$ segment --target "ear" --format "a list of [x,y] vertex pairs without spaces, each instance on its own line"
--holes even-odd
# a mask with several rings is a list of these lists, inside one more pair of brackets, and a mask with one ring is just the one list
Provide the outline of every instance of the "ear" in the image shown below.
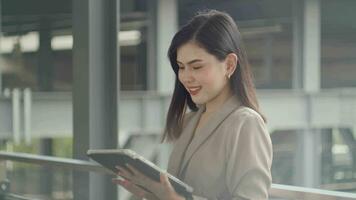
[[233,74],[236,69],[236,68],[238,62],[238,58],[236,54],[235,53],[231,53],[227,55],[225,59],[226,67],[226,73],[228,74],[225,74],[229,77]]

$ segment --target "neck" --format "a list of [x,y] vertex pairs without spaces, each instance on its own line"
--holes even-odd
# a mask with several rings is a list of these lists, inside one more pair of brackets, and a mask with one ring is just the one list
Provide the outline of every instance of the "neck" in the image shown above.
[[224,104],[233,94],[231,89],[229,88],[231,87],[226,87],[226,88],[222,90],[220,94],[219,94],[210,101],[206,103],[206,108],[205,113],[208,114],[214,112]]

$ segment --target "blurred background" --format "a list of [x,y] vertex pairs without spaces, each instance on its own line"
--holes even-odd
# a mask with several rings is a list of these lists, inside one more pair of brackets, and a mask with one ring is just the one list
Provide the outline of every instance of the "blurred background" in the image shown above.
[[[166,55],[171,38],[181,25],[185,24],[196,12],[205,9],[215,9],[227,12],[235,19],[242,34],[254,75],[260,105],[267,118],[273,145],[274,154],[272,171],[273,183],[356,193],[356,1],[352,0],[154,0],[111,0],[105,1],[73,0],[0,0],[0,150],[8,152],[20,152],[42,155],[87,160],[85,153],[88,148],[133,148],[165,169],[171,146],[159,143],[175,80]],[[74,199],[87,199],[96,186],[89,181],[94,175],[75,172],[69,169],[54,169],[26,163],[0,161],[0,173],[10,181],[10,192],[37,199]],[[117,199],[129,199],[131,195],[119,190]],[[110,183],[108,177],[101,181]],[[75,191],[81,186],[86,190]]]

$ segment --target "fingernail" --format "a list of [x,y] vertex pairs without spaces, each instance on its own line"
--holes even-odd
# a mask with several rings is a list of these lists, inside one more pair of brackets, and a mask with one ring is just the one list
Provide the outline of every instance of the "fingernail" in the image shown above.
[[121,181],[125,180],[125,179],[121,177],[117,177],[113,179],[121,180]]

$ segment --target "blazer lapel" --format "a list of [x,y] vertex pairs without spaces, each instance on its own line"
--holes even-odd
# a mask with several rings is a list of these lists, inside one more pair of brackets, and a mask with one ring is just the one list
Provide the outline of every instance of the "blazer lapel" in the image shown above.
[[[219,110],[202,126],[195,135],[184,156],[183,163],[180,168],[180,174],[182,174],[183,173],[186,166],[193,155],[197,150],[206,140],[210,135],[214,133],[214,131],[229,115],[241,105],[235,96],[230,97]],[[190,129],[192,130],[192,134],[198,122],[198,121],[195,121],[196,119],[194,121],[194,128]],[[199,120],[200,116],[199,114],[198,119]],[[186,148],[186,146],[183,147]]]
[[172,156],[170,160],[169,166],[170,172],[173,175],[177,176],[180,170],[182,162],[185,152],[186,151],[192,137],[197,124],[199,121],[201,115],[204,110],[205,109],[201,108],[197,111],[197,113],[192,116],[191,120],[187,122],[186,126],[183,129],[181,135],[176,142],[172,151]]

